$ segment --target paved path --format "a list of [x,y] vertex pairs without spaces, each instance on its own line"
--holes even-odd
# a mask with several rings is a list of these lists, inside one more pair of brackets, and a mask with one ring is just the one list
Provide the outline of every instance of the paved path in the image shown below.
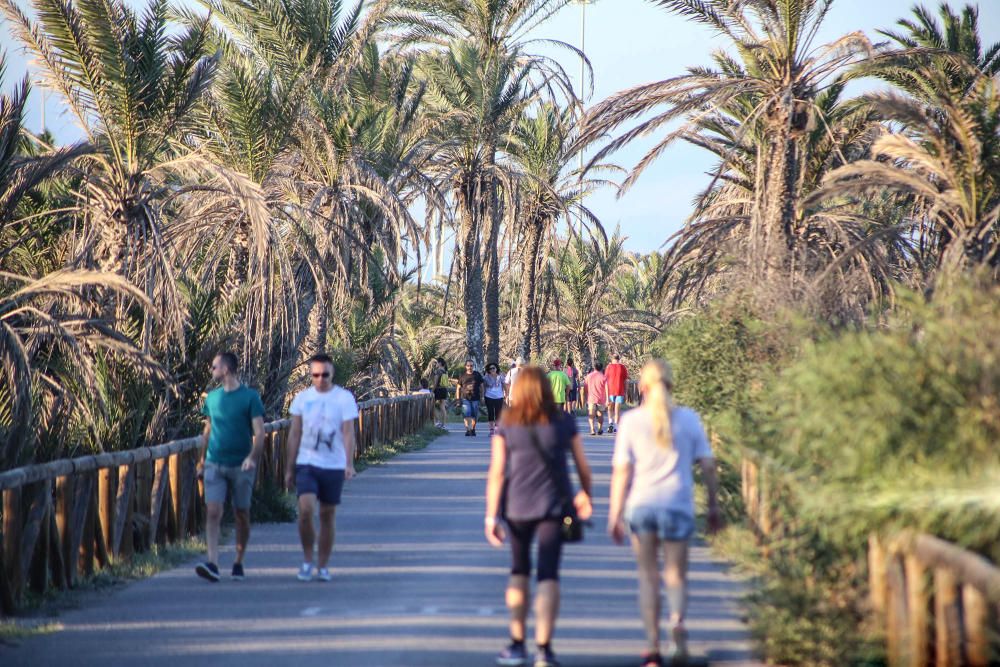
[[[62,631],[30,639],[18,648],[0,648],[0,664],[13,665],[199,665],[222,666],[331,665],[348,667],[489,666],[508,636],[503,594],[509,562],[507,551],[489,548],[482,536],[484,479],[488,461],[488,438],[467,439],[453,424],[450,434],[433,442],[426,450],[398,457],[386,465],[369,469],[347,486],[334,557],[336,577],[332,583],[299,583],[293,578],[301,558],[294,524],[255,526],[247,559],[247,581],[213,584],[197,579],[190,564],[109,593],[86,596],[82,608],[61,615]],[[614,546],[601,530],[593,530],[584,543],[567,547],[562,568],[564,599],[554,645],[566,667],[624,667],[634,665],[643,646],[633,561],[627,548]],[[693,549],[690,621],[692,653],[702,664],[753,665],[751,645],[735,604],[741,588],[702,545]],[[612,440],[608,436],[587,439],[586,448],[595,472],[597,527],[605,524]],[[224,549],[222,568],[227,573],[233,549]]]

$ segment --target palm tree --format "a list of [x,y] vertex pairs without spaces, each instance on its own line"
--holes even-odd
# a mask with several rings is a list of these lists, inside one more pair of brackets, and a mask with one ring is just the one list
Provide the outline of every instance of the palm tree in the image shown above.
[[526,34],[567,4],[570,0],[538,0],[534,2],[483,2],[479,0],[401,0],[394,20],[401,28],[396,40],[403,47],[419,44],[435,47],[419,61],[428,83],[428,109],[441,119],[441,150],[437,153],[434,168],[441,189],[450,193],[457,213],[459,262],[466,320],[467,354],[481,369],[485,355],[491,359],[500,358],[500,271],[499,248],[502,221],[501,190],[508,189],[506,176],[496,160],[502,143],[523,110],[540,91],[572,91],[568,76],[554,60],[530,53],[531,41]]
[[[874,192],[900,193],[914,198],[919,206],[914,215],[930,222],[934,234],[929,240],[939,268],[950,269],[967,266],[986,265],[992,267],[995,275],[1000,264],[1000,92],[996,78],[977,73],[970,65],[965,75],[974,78],[974,83],[959,97],[949,85],[949,74],[932,66],[923,66],[917,74],[930,85],[937,86],[936,93],[927,92],[926,101],[892,92],[870,95],[870,102],[884,117],[892,118],[903,125],[905,130],[880,137],[872,147],[872,158],[840,167],[829,175],[823,189],[815,195],[817,200]],[[933,111],[928,111],[927,102],[931,102]]]
[[699,123],[718,109],[740,104],[746,107],[743,127],[736,129],[734,152],[726,155],[719,169],[744,155],[743,135],[753,135],[753,174],[743,174],[753,185],[752,199],[742,205],[749,218],[749,241],[755,271],[772,280],[790,262],[789,252],[801,230],[802,170],[808,156],[804,154],[800,138],[809,131],[817,96],[834,81],[837,73],[868,56],[871,46],[862,33],[852,33],[824,46],[815,46],[816,37],[833,0],[806,0],[795,2],[708,0],[699,3],[688,0],[656,0],[657,4],[721,33],[730,41],[739,58],[721,52],[715,56],[718,68],[696,67],[684,75],[622,91],[592,108],[584,138],[593,142],[627,122],[640,121],[611,141],[594,158],[599,159],[638,138],[657,131],[678,118],[686,121],[649,150],[623,185],[627,189],[673,141],[699,135]]
[[[939,8],[940,24],[929,10],[919,4],[912,9],[914,19],[900,19],[897,23],[905,32],[882,30],[878,32],[894,41],[897,48],[888,51],[883,58],[876,59],[868,68],[861,68],[861,74],[877,76],[927,103],[934,97],[930,82],[923,79],[920,67],[913,66],[931,64],[943,74],[948,83],[947,88],[959,96],[974,87],[977,82],[976,71],[988,76],[1000,75],[1000,41],[983,50],[978,21],[978,7],[966,4],[959,15],[945,2]],[[964,64],[954,67],[956,60]]]
[[591,365],[601,350],[629,354],[634,348],[654,339],[661,329],[661,319],[657,313],[637,309],[624,302],[621,294],[617,290],[617,276],[629,267],[624,249],[624,239],[617,230],[611,238],[596,236],[587,241],[578,237],[571,240],[564,251],[552,260],[556,265],[553,272],[557,298],[555,318],[546,325],[545,338],[549,346],[559,350],[568,349],[576,353],[584,366]]
[[571,109],[561,109],[549,103],[539,105],[533,115],[523,115],[517,122],[506,143],[505,150],[518,176],[513,200],[508,204],[510,217],[514,222],[516,237],[520,239],[520,261],[522,270],[518,278],[520,284],[516,336],[517,341],[516,354],[527,359],[531,357],[533,340],[538,340],[539,320],[538,301],[539,275],[544,269],[542,259],[552,247],[551,242],[559,221],[569,221],[573,215],[587,222],[592,234],[604,234],[600,222],[581,202],[584,196],[606,182],[591,178],[585,179],[575,167],[580,147],[575,141],[575,119]]
[[[61,94],[94,150],[85,157],[87,175],[83,194],[88,204],[82,208],[84,228],[81,262],[125,277],[141,288],[161,309],[174,327],[179,326],[175,277],[165,242],[164,211],[181,186],[196,179],[195,172],[208,166],[181,139],[216,68],[216,59],[203,52],[208,28],[203,24],[174,35],[167,29],[166,0],[153,0],[140,15],[122,0],[83,0],[69,4],[53,0],[33,0],[31,7],[38,20],[30,20],[13,0],[5,0],[1,6],[17,37],[41,64],[44,84]],[[144,325],[142,334],[148,343],[153,333]]]

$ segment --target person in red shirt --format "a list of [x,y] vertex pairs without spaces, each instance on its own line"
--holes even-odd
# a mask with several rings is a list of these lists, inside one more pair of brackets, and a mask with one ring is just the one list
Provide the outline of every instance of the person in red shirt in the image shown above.
[[621,406],[625,402],[626,384],[628,377],[628,372],[625,366],[620,363],[620,355],[616,353],[612,356],[613,362],[606,367],[605,374],[607,383],[608,401],[609,433],[614,433],[619,422]]

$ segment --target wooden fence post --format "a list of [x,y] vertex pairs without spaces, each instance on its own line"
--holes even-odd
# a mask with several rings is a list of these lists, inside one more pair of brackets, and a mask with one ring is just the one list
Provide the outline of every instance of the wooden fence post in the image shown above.
[[886,555],[885,548],[877,534],[873,533],[869,535],[868,546],[868,561],[870,596],[870,600],[873,608],[876,612],[883,613],[887,612],[887,598],[888,594],[886,576]]
[[[108,561],[115,556],[115,548],[113,536],[115,519],[116,489],[118,479],[117,470],[110,468],[104,468],[98,471],[99,507],[100,528],[103,536],[103,545],[105,552],[105,557]],[[102,562],[102,566],[107,566],[108,562]]]
[[960,667],[962,662],[961,643],[960,611],[957,580],[949,568],[938,567],[934,571],[935,644],[937,667]]
[[78,557],[73,547],[73,526],[75,478],[67,475],[57,478],[56,485],[56,508],[55,515],[63,573],[64,587],[70,587],[74,585]]
[[[41,593],[46,591],[48,579],[48,540],[49,514],[52,499],[51,480],[46,479],[28,486],[30,503],[27,511],[23,531],[22,529],[21,560],[22,566],[28,566],[27,579],[33,591]],[[25,499],[22,494],[22,504]]]
[[987,626],[988,618],[988,607],[986,599],[982,592],[973,586],[967,584],[962,586],[962,603],[964,614],[966,664],[972,667],[986,667],[991,664],[989,631]]
[[905,574],[899,558],[895,553],[888,554],[886,571],[887,587],[886,614],[886,629],[888,648],[888,661],[890,666],[899,667],[904,664],[906,653],[905,639],[907,623],[907,603]]
[[4,552],[3,556],[5,568],[4,576],[7,582],[7,594],[10,598],[12,606],[19,604],[23,589],[23,571],[20,553],[22,526],[21,521],[21,499],[22,489],[18,487],[5,490],[3,494],[3,522]]
[[906,578],[908,617],[908,633],[909,657],[908,666],[913,667],[926,667],[929,663],[930,650],[929,631],[929,601],[927,593],[926,569],[922,562],[912,553],[907,553],[904,558],[904,563]]

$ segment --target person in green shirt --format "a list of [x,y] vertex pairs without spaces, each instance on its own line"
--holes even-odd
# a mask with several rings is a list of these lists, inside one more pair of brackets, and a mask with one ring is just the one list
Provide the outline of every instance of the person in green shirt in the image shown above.
[[562,364],[561,360],[557,358],[552,363],[552,370],[546,375],[552,388],[555,402],[560,410],[564,410],[564,404],[566,403],[567,393],[571,383],[569,376],[562,370]]
[[244,576],[243,560],[250,533],[250,506],[257,465],[264,447],[264,408],[259,393],[241,383],[237,374],[237,359],[232,353],[224,352],[215,357],[212,364],[212,378],[222,385],[207,394],[201,411],[206,418],[201,447],[202,461],[198,467],[199,478],[203,479],[206,505],[206,527],[207,561],[199,564],[195,568],[198,575],[212,582],[219,582],[218,549],[220,526],[227,492],[231,495],[236,522],[236,555],[231,575],[234,580],[242,580]]

